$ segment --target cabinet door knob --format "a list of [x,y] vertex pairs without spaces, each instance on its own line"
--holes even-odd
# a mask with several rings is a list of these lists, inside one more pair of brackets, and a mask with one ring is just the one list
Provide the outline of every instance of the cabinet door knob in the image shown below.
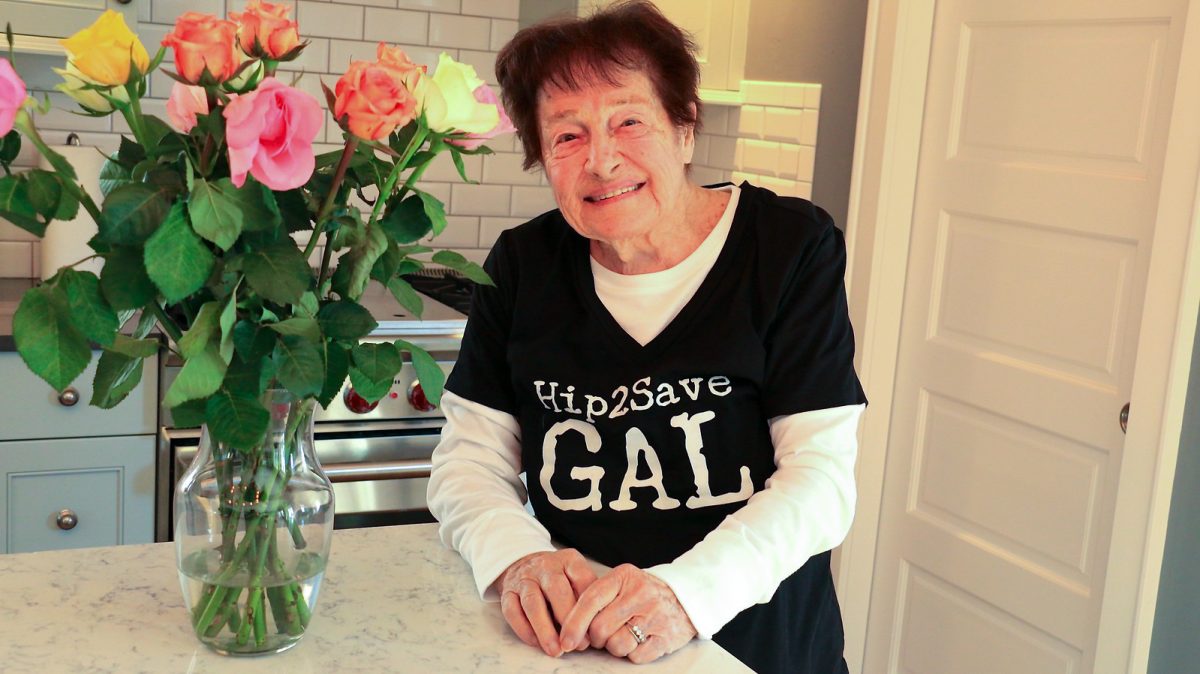
[[69,509],[63,509],[57,514],[56,521],[57,526],[63,530],[70,530],[76,527],[78,523],[78,517],[75,512]]
[[69,387],[58,396],[58,400],[60,404],[66,407],[71,407],[78,403],[80,398],[78,391],[72,387]]
[[1123,433],[1127,433],[1127,429],[1130,411],[1130,403],[1127,402],[1122,408],[1119,415],[1119,424]]

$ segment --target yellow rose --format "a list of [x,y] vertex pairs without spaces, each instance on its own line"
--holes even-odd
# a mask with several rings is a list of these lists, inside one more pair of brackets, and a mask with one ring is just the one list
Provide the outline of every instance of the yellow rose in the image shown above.
[[134,33],[128,28],[122,15],[110,9],[105,11],[95,23],[59,43],[67,50],[69,60],[82,74],[95,83],[106,85],[124,85],[130,79],[131,61],[144,76],[149,64],[149,56],[145,48]]
[[477,75],[473,67],[456,61],[446,54],[441,53],[436,71],[432,77],[423,77],[419,79],[414,93],[419,100],[429,128],[435,132],[444,133],[459,131],[470,133],[484,133],[496,127],[499,117],[496,105],[478,102],[474,93],[475,89],[486,85]]
[[[80,72],[69,60],[65,69],[53,68],[54,72],[60,75],[64,81],[54,87],[73,99],[87,111],[99,113],[107,113],[113,110],[112,104],[98,91],[87,87],[96,84]],[[114,98],[127,102],[128,94],[123,86],[105,88],[104,93]]]

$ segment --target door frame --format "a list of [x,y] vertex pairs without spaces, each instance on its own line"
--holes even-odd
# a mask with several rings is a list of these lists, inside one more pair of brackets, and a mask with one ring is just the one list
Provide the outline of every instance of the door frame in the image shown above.
[[[860,430],[857,515],[854,525],[836,557],[836,577],[846,634],[845,656],[852,672],[862,672],[895,384],[926,89],[936,0],[869,0],[847,229],[848,243],[847,289],[851,316],[861,338],[856,362],[870,403]],[[1186,18],[1147,284],[1131,400],[1131,416],[1119,481],[1151,485],[1149,504],[1127,489],[1119,490],[1108,559],[1127,559],[1130,550],[1141,551],[1141,565],[1120,565],[1106,576],[1096,655],[1096,673],[1146,672],[1197,320],[1200,291],[1200,90],[1177,84],[1200,82],[1200,0],[1193,0]],[[1153,334],[1147,324],[1174,326],[1168,334]],[[1114,590],[1135,587],[1132,593]]]

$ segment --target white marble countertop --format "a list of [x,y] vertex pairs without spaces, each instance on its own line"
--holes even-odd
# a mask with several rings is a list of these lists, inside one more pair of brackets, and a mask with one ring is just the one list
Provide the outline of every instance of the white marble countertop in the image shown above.
[[297,646],[281,654],[248,658],[225,657],[207,650],[192,634],[177,578],[173,544],[167,543],[8,555],[0,555],[0,669],[8,674],[75,672],[231,673],[284,672],[291,674],[350,672],[489,673],[656,672],[714,673],[751,671],[713,642],[697,641],[650,665],[637,666],[597,649],[553,659],[519,641],[504,622],[497,604],[486,604],[477,599],[466,563],[437,540],[435,524],[336,531],[327,573],[308,633]]

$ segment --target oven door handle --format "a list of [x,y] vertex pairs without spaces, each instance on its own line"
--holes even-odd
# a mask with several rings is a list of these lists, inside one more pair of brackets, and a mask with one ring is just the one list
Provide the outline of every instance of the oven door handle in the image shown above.
[[406,460],[402,461],[363,463],[347,463],[323,465],[324,470],[330,481],[336,483],[430,477],[432,465],[429,460]]

